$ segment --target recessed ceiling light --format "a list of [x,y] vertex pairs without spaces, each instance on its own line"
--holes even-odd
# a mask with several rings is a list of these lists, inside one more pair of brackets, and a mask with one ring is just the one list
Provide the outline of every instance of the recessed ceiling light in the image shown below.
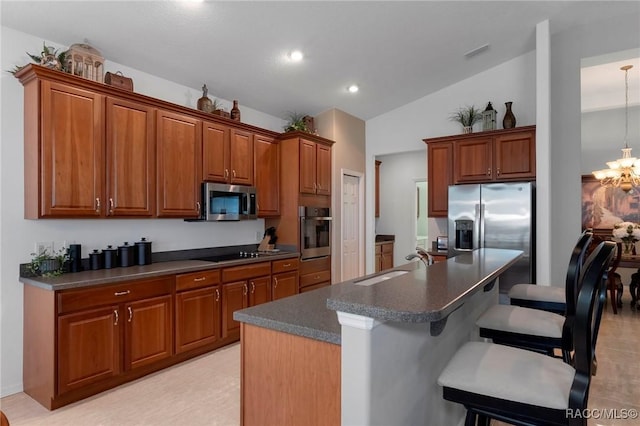
[[289,59],[294,62],[298,62],[302,60],[304,56],[302,52],[298,50],[295,50],[289,53]]
[[359,91],[359,87],[357,85],[353,84],[354,85],[351,85],[347,88],[348,92],[353,93],[355,93]]

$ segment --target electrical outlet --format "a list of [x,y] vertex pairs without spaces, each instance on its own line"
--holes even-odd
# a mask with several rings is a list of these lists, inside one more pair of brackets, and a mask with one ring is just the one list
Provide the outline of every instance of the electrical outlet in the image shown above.
[[48,241],[44,242],[36,242],[35,245],[35,251],[33,251],[37,254],[43,253],[45,250],[49,253],[53,253],[53,242],[51,241]]

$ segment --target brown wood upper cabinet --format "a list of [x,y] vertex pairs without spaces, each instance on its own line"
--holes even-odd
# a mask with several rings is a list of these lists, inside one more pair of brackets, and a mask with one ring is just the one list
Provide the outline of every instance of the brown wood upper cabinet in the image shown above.
[[448,188],[453,182],[452,177],[453,149],[452,142],[429,142],[427,152],[428,166],[427,164],[428,184],[428,217],[447,217],[448,207]]
[[454,184],[496,182],[519,180],[536,180],[535,159],[535,126],[525,126],[511,129],[491,131],[434,138],[424,139],[427,144],[428,210],[429,217],[447,217],[448,209],[448,186]]
[[157,184],[158,206],[157,213],[158,217],[198,217],[200,212],[201,155],[201,149],[202,125],[201,121],[190,116],[159,110],[157,122]]
[[310,194],[327,195],[331,195],[331,147],[326,145],[317,143],[306,139],[301,139],[300,144],[300,192]]
[[155,139],[155,109],[141,104],[107,96],[106,103],[106,156],[107,160],[106,187],[106,201],[105,212],[107,216],[144,216],[149,217],[155,214],[156,187],[155,182],[155,154],[156,150]]
[[222,183],[248,185],[253,185],[254,179],[253,151],[254,135],[250,132],[230,127],[222,124],[210,122],[204,122],[203,129],[203,169],[202,180]]
[[98,217],[103,215],[105,202],[104,191],[104,96],[64,84],[45,80],[39,86],[37,80],[29,80],[25,86],[25,218],[32,219],[51,217]]
[[494,181],[529,180],[535,179],[535,130],[528,127],[512,129],[503,133],[495,133],[485,136],[480,133],[477,137],[454,141],[454,184],[465,183]]
[[280,145],[274,138],[257,134],[254,137],[254,156],[255,178],[255,184],[257,191],[257,204],[259,217],[272,217],[280,215]]
[[[143,217],[169,217],[192,218],[199,216],[200,185],[203,180],[246,185],[254,185],[254,138],[277,138],[277,133],[113,87],[36,65],[30,64],[15,74],[24,87],[25,219],[52,218]],[[279,194],[268,194],[262,188],[264,216],[277,214],[273,200]]]

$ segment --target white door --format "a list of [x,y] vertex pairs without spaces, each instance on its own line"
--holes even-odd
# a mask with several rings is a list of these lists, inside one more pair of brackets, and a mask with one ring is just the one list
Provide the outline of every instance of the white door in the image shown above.
[[343,178],[342,211],[342,259],[341,263],[342,267],[342,281],[353,279],[361,275],[360,270],[360,209],[359,205],[360,197],[359,190],[361,178],[345,174]]

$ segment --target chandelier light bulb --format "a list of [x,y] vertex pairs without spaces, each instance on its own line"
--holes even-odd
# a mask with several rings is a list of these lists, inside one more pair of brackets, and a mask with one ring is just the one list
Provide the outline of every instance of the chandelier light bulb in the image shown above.
[[359,87],[357,85],[353,84],[354,85],[350,85],[347,90],[350,92],[348,93],[357,93],[359,91]]

